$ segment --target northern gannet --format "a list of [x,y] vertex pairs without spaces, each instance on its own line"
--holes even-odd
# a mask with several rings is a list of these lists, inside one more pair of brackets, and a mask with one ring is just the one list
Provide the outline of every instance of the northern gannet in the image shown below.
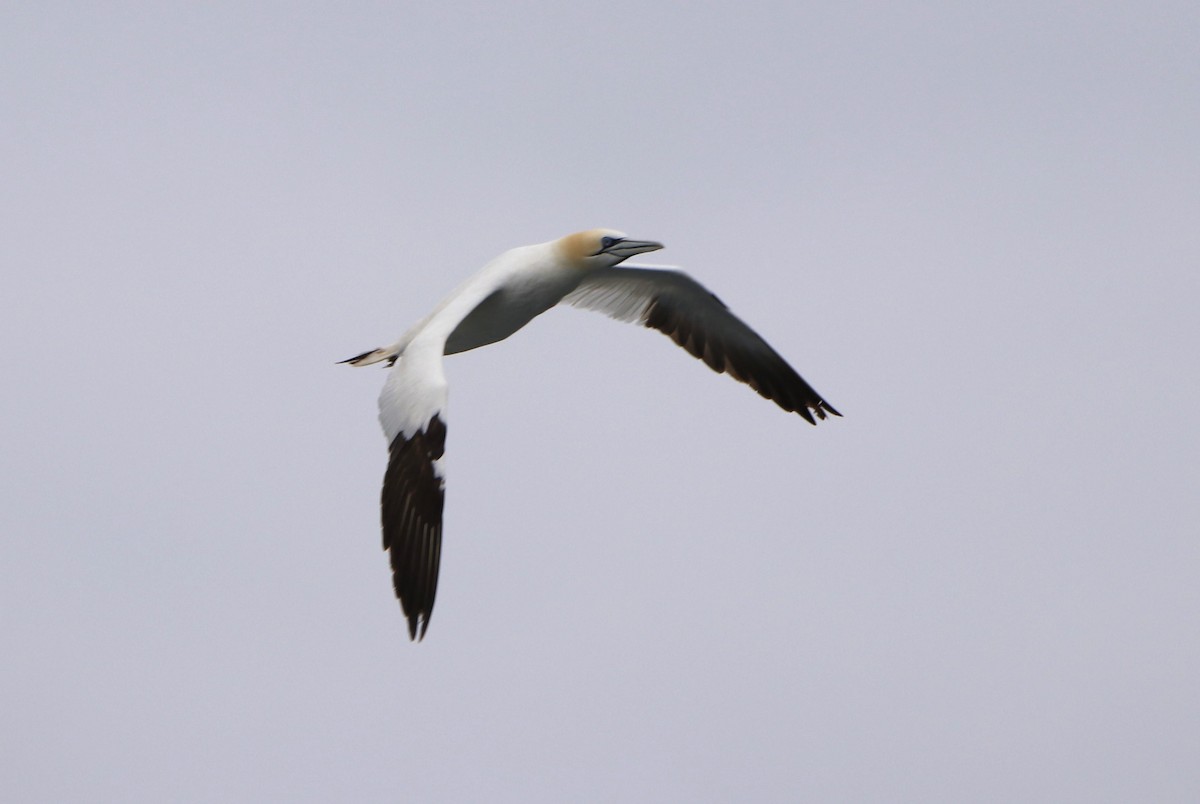
[[379,418],[390,448],[381,496],[383,547],[389,554],[395,592],[407,620],[411,640],[424,637],[435,600],[441,549],[444,479],[440,464],[445,448],[447,388],[442,357],[504,340],[545,311],[562,302],[662,331],[718,373],[725,373],[811,423],[838,413],[775,351],[703,286],[681,271],[645,266],[615,267],[634,255],[662,249],[660,242],[634,240],[615,230],[597,229],[571,234],[551,242],[514,248],[493,259],[393,343],[340,362],[361,366],[387,361],[392,367],[379,398]]

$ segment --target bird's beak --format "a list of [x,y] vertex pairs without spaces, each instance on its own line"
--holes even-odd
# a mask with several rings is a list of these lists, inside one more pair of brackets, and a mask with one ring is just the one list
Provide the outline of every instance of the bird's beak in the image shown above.
[[623,239],[613,244],[602,251],[606,253],[619,257],[622,261],[637,254],[659,250],[663,248],[663,244],[652,241],[643,241],[628,239]]

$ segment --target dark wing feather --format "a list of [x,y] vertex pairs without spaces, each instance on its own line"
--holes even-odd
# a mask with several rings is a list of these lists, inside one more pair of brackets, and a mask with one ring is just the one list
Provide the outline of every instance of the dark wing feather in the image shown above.
[[813,424],[829,415],[841,416],[770,345],[730,311],[718,298],[689,276],[679,271],[636,267],[617,267],[593,272],[564,301],[578,307],[600,311],[618,319],[638,323],[665,333],[676,343],[719,373],[725,373],[746,384],[787,411],[797,413]]
[[444,455],[446,426],[436,414],[423,429],[406,438],[402,432],[392,442],[381,495],[383,546],[389,553],[395,591],[408,622],[410,639],[422,640],[429,621],[436,596],[440,558],[444,499],[444,483],[436,462]]

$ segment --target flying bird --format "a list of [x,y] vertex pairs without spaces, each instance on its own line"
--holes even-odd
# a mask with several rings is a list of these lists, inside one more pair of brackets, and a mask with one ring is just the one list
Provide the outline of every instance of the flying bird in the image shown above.
[[406,617],[411,640],[423,639],[435,601],[439,570],[445,485],[441,464],[445,446],[447,389],[442,357],[504,340],[549,308],[565,303],[659,330],[718,373],[725,373],[811,423],[839,414],[775,351],[707,289],[683,272],[649,266],[618,266],[632,256],[662,249],[659,242],[632,239],[615,230],[595,229],[572,234],[550,242],[513,248],[492,260],[391,345],[368,351],[342,362],[359,367],[386,361],[390,370],[379,399],[379,418],[390,448],[381,494],[382,545],[389,555],[395,592]]

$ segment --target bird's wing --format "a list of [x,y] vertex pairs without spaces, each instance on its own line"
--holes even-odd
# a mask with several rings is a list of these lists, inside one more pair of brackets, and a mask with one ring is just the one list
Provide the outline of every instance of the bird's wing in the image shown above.
[[787,362],[708,290],[686,274],[679,271],[627,266],[595,271],[563,299],[567,304],[604,313],[614,318],[659,330],[718,373],[725,373],[746,384],[787,411],[798,413],[811,423],[830,414],[840,416]]
[[435,339],[412,343],[391,370],[380,397],[380,420],[389,441],[389,459],[381,491],[381,517],[384,548],[389,554],[395,592],[406,615],[411,639],[420,639],[425,633],[436,595],[441,545],[444,481],[440,464],[444,451],[446,433],[445,414],[447,386],[442,368],[441,346]]
[[381,507],[383,546],[389,554],[395,592],[407,619],[411,639],[418,640],[424,636],[436,597],[440,558],[445,485],[441,464],[445,446],[447,389],[442,360],[448,334],[495,289],[486,282],[465,286],[443,304],[409,341],[389,374],[379,398],[379,419],[389,443],[389,459],[382,486]]

